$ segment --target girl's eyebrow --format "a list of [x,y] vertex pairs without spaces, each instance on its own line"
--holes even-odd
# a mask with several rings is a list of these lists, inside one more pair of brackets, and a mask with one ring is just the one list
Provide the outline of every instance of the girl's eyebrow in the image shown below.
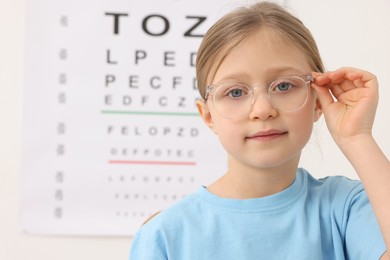
[[225,76],[222,78],[217,82],[216,83],[232,81],[244,81],[250,78],[248,74],[244,73],[235,73],[233,74],[229,74]]
[[276,76],[280,75],[282,76],[293,75],[302,75],[311,72],[311,70],[307,71],[296,67],[290,66],[284,66],[286,67],[281,67],[269,68],[266,73],[268,75],[272,75]]

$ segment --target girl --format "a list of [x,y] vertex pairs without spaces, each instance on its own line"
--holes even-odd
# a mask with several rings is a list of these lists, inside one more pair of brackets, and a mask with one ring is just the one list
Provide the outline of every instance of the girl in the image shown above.
[[[184,259],[232,259],[236,260],[259,259],[390,259],[386,250],[390,245],[390,163],[373,139],[371,131],[378,100],[377,82],[375,76],[368,72],[353,68],[342,68],[332,72],[324,72],[323,65],[315,43],[310,33],[301,22],[276,4],[263,2],[237,10],[221,18],[206,34],[198,52],[197,63],[198,87],[203,100],[196,103],[202,119],[217,136],[228,154],[228,170],[221,178],[159,214],[140,228],[133,242],[130,260]],[[305,170],[298,167],[301,152],[311,136],[313,124],[324,114],[330,133],[341,150],[353,166],[363,183],[336,176],[316,180]]]

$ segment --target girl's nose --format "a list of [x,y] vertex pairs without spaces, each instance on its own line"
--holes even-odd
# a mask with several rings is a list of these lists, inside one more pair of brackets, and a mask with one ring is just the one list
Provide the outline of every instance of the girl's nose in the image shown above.
[[277,113],[278,113],[276,109],[272,106],[267,96],[267,93],[265,93],[261,91],[258,91],[260,92],[254,95],[254,99],[250,113],[250,119],[257,119],[264,120],[268,118],[271,118],[276,117]]

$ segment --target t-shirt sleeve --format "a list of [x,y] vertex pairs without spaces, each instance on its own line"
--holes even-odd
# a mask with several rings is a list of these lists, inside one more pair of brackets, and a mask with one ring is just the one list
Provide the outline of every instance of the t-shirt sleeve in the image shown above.
[[345,243],[347,259],[361,260],[370,259],[379,259],[385,253],[386,248],[377,220],[365,191],[360,184],[352,191],[346,205],[345,218],[346,223],[345,228]]
[[[158,251],[157,249],[158,247],[158,243],[156,243],[155,239],[150,239],[150,238],[151,237],[144,233],[142,227],[136,234],[132,242],[129,258],[129,260],[166,260],[166,258],[161,255]],[[154,243],[153,240],[155,241]]]

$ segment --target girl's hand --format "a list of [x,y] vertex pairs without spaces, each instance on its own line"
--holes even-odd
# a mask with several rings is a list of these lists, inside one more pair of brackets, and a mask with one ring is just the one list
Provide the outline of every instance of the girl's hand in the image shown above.
[[378,83],[376,77],[372,74],[366,71],[361,70],[354,68],[347,67],[322,74],[313,72],[314,82],[312,86],[316,91],[323,111],[328,128],[333,138],[338,145],[342,149],[356,138],[362,135],[371,135],[373,123],[378,102]]

